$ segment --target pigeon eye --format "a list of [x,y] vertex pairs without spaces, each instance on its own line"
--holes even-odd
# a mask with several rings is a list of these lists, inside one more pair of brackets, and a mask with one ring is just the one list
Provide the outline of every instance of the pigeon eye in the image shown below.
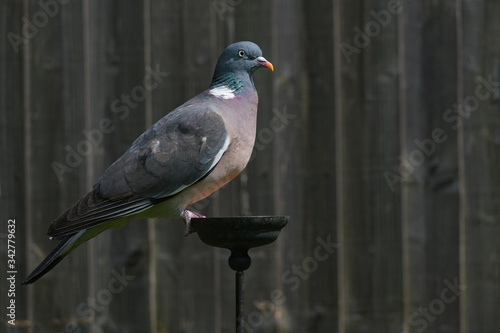
[[239,50],[238,53],[239,57],[241,57],[245,56],[245,51],[241,50]]

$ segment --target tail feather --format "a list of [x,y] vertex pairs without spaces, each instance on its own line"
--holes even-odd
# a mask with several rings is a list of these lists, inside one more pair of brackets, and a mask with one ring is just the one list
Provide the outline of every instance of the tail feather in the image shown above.
[[24,285],[30,284],[34,282],[44,275],[60,262],[63,258],[71,252],[71,248],[75,241],[81,237],[86,231],[85,229],[74,234],[68,235],[62,238],[59,244],[54,249],[35,269],[22,283]]

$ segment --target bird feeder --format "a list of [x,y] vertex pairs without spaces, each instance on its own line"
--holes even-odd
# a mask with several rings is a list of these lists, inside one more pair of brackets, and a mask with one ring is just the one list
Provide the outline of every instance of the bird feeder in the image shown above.
[[251,263],[251,259],[248,253],[249,249],[269,244],[277,239],[282,228],[285,227],[289,219],[287,216],[249,216],[246,217],[193,218],[191,221],[192,230],[197,233],[200,239],[205,243],[211,246],[229,249],[231,252],[228,263],[231,269],[235,271],[236,289],[236,333],[244,333],[244,271],[250,267]]

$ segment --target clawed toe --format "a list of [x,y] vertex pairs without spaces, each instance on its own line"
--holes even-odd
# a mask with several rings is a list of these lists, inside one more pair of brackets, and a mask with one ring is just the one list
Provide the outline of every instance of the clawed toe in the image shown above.
[[182,214],[183,220],[184,220],[185,230],[185,236],[187,236],[192,233],[193,233],[193,231],[191,227],[191,219],[194,218],[205,218],[205,216],[201,214],[188,210],[184,210]]

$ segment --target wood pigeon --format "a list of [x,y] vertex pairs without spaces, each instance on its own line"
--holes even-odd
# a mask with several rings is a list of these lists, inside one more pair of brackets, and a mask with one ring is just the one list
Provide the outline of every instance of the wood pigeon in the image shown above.
[[205,198],[237,176],[246,166],[250,158],[255,140],[258,97],[251,75],[262,66],[273,71],[273,65],[264,58],[258,45],[245,41],[229,45],[219,57],[210,87],[166,115],[136,139],[127,151],[110,166],[98,180],[91,191],[51,223],[48,232],[51,239],[61,241],[58,245],[28,277],[22,284],[30,284],[44,275],[79,245],[108,229],[120,227],[135,218],[161,217],[165,218],[180,217],[184,220],[187,235],[190,231],[190,218],[203,216],[186,208]]

